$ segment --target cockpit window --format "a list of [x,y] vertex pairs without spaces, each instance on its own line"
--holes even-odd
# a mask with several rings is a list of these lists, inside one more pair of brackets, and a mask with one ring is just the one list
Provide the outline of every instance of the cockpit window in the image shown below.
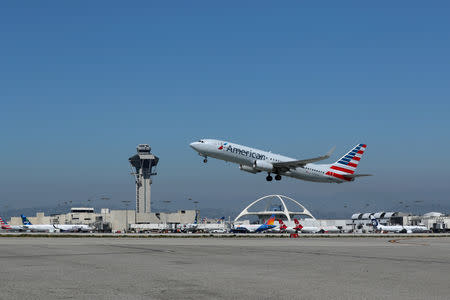
[[200,140],[197,142],[204,143],[204,141],[202,140]]

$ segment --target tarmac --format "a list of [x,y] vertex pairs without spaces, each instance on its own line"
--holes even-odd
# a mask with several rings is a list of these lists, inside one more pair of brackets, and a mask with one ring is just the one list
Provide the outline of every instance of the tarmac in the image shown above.
[[296,239],[274,238],[79,238],[1,237],[0,242],[0,283],[1,299],[450,299],[450,238],[421,237],[387,238],[310,238]]

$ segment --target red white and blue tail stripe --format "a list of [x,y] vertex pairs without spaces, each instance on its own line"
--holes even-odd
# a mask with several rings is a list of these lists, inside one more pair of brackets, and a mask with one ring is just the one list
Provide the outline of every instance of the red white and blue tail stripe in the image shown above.
[[11,227],[6,221],[5,222],[1,216],[0,218],[0,224],[2,229],[10,229]]
[[354,174],[359,163],[366,149],[366,144],[358,144],[350,151],[336,162],[330,166],[329,171],[325,174],[344,180],[349,181],[353,180],[352,176],[347,176]]

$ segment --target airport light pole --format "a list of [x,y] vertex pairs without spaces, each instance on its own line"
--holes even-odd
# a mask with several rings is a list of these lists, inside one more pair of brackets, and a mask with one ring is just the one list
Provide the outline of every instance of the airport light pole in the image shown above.
[[196,200],[194,202],[193,200],[195,211],[197,221],[197,225],[199,222],[198,217],[199,213],[198,212],[198,208],[197,204],[200,202]]
[[165,213],[165,227],[167,227],[168,215],[168,206],[171,201],[169,200],[165,200],[163,201],[165,204],[165,208],[166,212]]
[[[96,198],[93,199],[99,199],[105,201],[107,201],[111,199],[111,197],[103,194],[101,195],[100,195]],[[102,216],[102,228],[103,232],[105,230],[106,218],[106,210],[103,217],[103,213]],[[100,209],[102,209],[101,207]],[[127,214],[128,216],[128,213]]]
[[126,224],[125,233],[128,233],[128,207],[131,201],[129,200],[124,200],[121,202],[123,202],[126,208]]
[[9,204],[6,204],[3,206],[4,210],[3,215],[6,219],[7,217],[6,216],[6,212],[9,206],[7,205]]

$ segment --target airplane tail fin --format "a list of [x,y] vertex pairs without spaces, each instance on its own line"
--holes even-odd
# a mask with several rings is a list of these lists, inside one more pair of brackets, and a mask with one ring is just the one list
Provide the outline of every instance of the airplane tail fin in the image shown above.
[[196,209],[195,215],[194,224],[198,224],[198,212]]
[[[329,167],[329,171],[325,174],[349,181],[353,181],[357,177],[362,175],[354,174],[359,163],[367,147],[367,144],[358,144],[350,151]],[[366,176],[371,176],[369,175],[363,175]]]
[[30,221],[29,221],[25,215],[21,214],[22,222],[24,225],[32,225]]
[[281,219],[278,220],[280,229],[286,229],[287,227]]
[[372,222],[372,226],[374,227],[378,227],[379,224],[376,218],[372,215],[370,217]]
[[0,217],[0,227],[3,229],[11,229],[11,227],[7,222],[5,219],[4,221],[2,217]]
[[294,218],[294,222],[296,225],[295,229],[297,230],[301,230],[303,227],[296,218]]
[[275,217],[275,215],[273,215],[266,221],[265,225],[274,225]]

